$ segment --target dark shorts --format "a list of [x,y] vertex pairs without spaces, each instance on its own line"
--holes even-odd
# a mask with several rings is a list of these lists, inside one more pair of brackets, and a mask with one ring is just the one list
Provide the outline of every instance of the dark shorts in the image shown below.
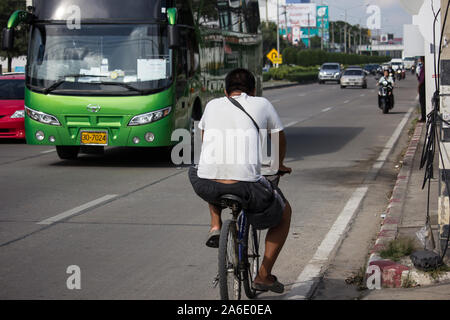
[[207,179],[198,178],[196,167],[191,167],[189,171],[189,178],[195,192],[202,199],[211,204],[218,204],[220,197],[226,194],[232,194],[241,198],[247,203],[247,207],[246,211],[249,221],[256,229],[261,230],[271,228],[277,226],[280,222],[287,202],[282,192],[275,183],[271,183],[268,179],[264,178],[257,182],[240,182],[233,184],[223,184]]

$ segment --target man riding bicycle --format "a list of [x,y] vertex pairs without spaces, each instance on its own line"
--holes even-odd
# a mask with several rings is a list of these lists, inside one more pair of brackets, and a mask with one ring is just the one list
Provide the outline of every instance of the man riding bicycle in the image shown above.
[[[225,79],[225,97],[209,101],[199,125],[202,132],[203,143],[198,167],[192,167],[189,172],[189,177],[195,193],[208,203],[211,217],[211,226],[206,243],[209,247],[218,248],[221,225],[221,209],[218,203],[220,197],[225,194],[233,194],[246,201],[248,220],[258,229],[269,229],[265,241],[265,251],[263,261],[253,284],[255,289],[263,291],[284,292],[284,287],[271,272],[275,262],[286,240],[289,231],[292,211],[290,205],[276,184],[268,181],[264,176],[274,175],[278,172],[291,173],[291,168],[286,167],[283,162],[286,154],[286,139],[283,126],[275,109],[267,99],[255,96],[256,92],[255,78],[249,70],[237,69],[230,72]],[[261,130],[267,130],[270,136],[279,146],[278,160],[279,166],[275,170],[263,166],[261,149],[267,141],[260,136]]]

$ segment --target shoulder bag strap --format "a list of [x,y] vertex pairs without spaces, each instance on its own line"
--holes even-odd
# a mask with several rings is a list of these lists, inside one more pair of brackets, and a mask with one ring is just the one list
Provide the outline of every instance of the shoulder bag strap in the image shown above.
[[250,118],[257,129],[259,134],[260,130],[260,129],[257,123],[254,119],[244,108],[238,101],[230,97],[228,97],[229,101],[238,108],[242,111]]

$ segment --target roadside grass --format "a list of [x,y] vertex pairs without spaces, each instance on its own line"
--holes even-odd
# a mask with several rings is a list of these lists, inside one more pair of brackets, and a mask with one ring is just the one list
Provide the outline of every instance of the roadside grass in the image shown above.
[[403,281],[402,286],[404,288],[412,288],[417,286],[417,282],[413,280],[413,279],[410,272],[409,271],[407,278]]
[[442,265],[436,269],[431,271],[427,271],[426,273],[432,278],[435,280],[439,280],[439,278],[445,274],[445,273],[450,272],[450,267],[444,264]]
[[380,256],[384,259],[388,259],[397,262],[403,257],[411,255],[416,249],[416,247],[413,239],[405,237],[402,237],[389,242],[384,250],[380,251]]
[[345,280],[346,284],[350,285],[354,285],[356,286],[358,291],[362,291],[367,289],[366,282],[366,267],[364,266],[357,271],[352,273],[352,276],[349,277]]
[[416,118],[411,122],[411,126],[408,132],[408,135],[411,139],[414,134],[417,124],[419,119],[417,118]]

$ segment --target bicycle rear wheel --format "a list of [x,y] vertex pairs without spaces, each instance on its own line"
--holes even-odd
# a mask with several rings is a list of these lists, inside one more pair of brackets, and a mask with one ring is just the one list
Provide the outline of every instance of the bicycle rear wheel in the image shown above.
[[254,280],[258,273],[260,265],[259,244],[259,233],[254,227],[247,223],[246,231],[246,235],[244,237],[244,263],[246,267],[244,272],[243,279],[244,288],[246,295],[249,299],[255,298],[257,294],[257,290],[253,289],[252,284]]
[[227,220],[222,226],[219,244],[219,264],[218,268],[219,272],[219,280],[220,296],[221,300],[241,300],[241,284],[239,272],[239,257],[236,221],[231,220]]

